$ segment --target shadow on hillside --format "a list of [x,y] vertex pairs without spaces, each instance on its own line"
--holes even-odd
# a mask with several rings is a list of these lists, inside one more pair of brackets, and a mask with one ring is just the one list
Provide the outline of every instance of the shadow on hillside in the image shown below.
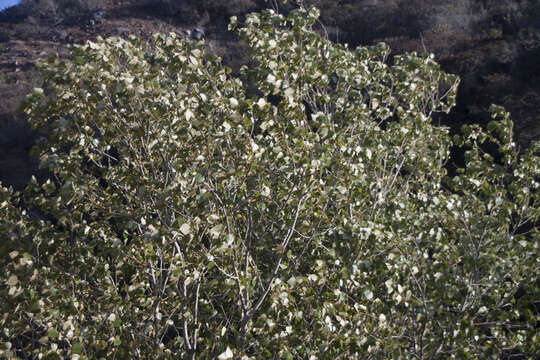
[[4,113],[0,115],[0,148],[4,150],[0,154],[0,182],[6,186],[11,186],[16,190],[22,190],[26,185],[33,174],[40,179],[45,176],[46,172],[38,169],[38,160],[30,156],[30,150],[34,144],[37,138],[36,132],[32,131],[26,121],[15,121],[11,120],[12,115]]

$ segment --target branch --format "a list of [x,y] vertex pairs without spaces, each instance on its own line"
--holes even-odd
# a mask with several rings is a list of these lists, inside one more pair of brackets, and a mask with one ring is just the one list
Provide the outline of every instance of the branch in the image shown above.
[[242,337],[246,336],[245,335],[245,329],[247,324],[251,319],[262,304],[266,298],[271,289],[272,284],[276,277],[283,259],[284,254],[286,253],[286,249],[295,229],[299,214],[302,203],[306,196],[302,196],[296,208],[294,220],[285,237],[283,240],[281,248],[283,249],[280,257],[273,270],[272,275],[264,292],[259,298],[256,303],[248,314],[243,317],[241,324],[241,329]]

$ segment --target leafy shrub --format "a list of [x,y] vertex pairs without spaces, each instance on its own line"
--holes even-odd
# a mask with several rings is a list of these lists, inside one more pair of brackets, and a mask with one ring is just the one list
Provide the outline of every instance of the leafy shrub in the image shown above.
[[[531,356],[540,346],[530,305],[539,292],[533,274],[538,274],[539,158],[533,148],[518,158],[511,134],[512,124],[501,107],[493,107],[494,121],[486,129],[470,125],[452,140],[446,128],[432,125],[431,115],[453,108],[458,78],[443,72],[431,56],[399,55],[388,65],[389,48],[383,44],[350,50],[311,31],[319,13],[315,8],[300,7],[286,16],[270,11],[249,15],[237,32],[250,45],[257,67],[241,69],[242,77],[234,78],[218,59],[204,52],[204,43],[184,41],[173,34],[157,34],[151,45],[133,37],[128,40],[113,38],[73,47],[71,62],[52,57],[43,64],[45,83],[29,96],[25,109],[34,128],[50,128],[50,136],[39,141],[34,151],[53,176],[41,185],[34,179],[21,194],[0,188],[1,231],[9,237],[0,247],[6,258],[0,280],[7,285],[1,291],[2,356],[25,358],[68,356],[76,358],[286,358],[495,358],[502,350]],[[455,177],[447,177],[445,167],[452,145],[465,150],[466,165]],[[257,86],[257,95],[246,96],[246,81]],[[497,148],[493,156],[485,152],[486,145]]]

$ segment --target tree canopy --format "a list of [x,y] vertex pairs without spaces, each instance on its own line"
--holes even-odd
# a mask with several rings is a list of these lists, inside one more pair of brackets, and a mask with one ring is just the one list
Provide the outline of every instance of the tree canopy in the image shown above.
[[[134,37],[102,39],[72,48],[69,61],[53,55],[41,64],[45,82],[28,97],[24,107],[32,126],[46,133],[32,149],[51,178],[41,184],[34,178],[22,193],[0,188],[0,220],[2,267],[0,293],[2,356],[27,359],[175,358],[268,359],[404,359],[497,358],[511,354],[534,357],[540,347],[538,330],[538,236],[540,158],[538,144],[519,155],[512,138],[512,123],[504,109],[493,105],[493,121],[486,129],[469,125],[457,136],[432,121],[437,112],[448,112],[454,105],[459,78],[443,72],[432,56],[409,53],[391,58],[386,44],[353,49],[332,42],[312,29],[320,14],[316,8],[301,6],[285,15],[272,10],[249,14],[241,25],[233,16],[230,27],[250,45],[255,66],[242,68],[237,76],[206,50],[203,42],[186,41],[174,34],[156,34],[150,44]],[[450,176],[446,169],[452,146],[465,152],[465,166]]]

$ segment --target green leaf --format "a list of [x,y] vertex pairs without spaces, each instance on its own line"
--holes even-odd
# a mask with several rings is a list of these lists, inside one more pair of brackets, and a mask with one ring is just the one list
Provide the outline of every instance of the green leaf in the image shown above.
[[6,284],[9,286],[15,286],[17,285],[19,281],[16,275],[12,275],[7,279]]
[[82,354],[83,350],[83,348],[82,344],[78,343],[75,343],[72,347],[72,353],[75,354]]
[[49,328],[47,332],[47,336],[52,339],[54,339],[58,338],[59,334],[56,328]]

